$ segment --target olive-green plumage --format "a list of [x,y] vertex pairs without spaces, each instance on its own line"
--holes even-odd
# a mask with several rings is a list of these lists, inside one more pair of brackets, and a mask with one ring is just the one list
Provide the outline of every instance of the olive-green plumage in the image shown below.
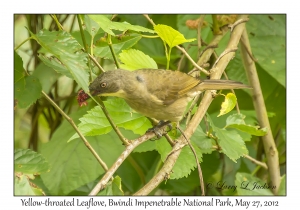
[[199,80],[187,74],[177,71],[158,69],[144,69],[133,71],[119,69],[105,72],[98,76],[89,87],[92,95],[113,96],[124,98],[127,103],[136,111],[148,117],[157,119],[158,120],[168,120],[172,122],[178,122],[182,117],[189,101],[195,96],[204,90],[235,89],[246,88],[250,88],[250,87],[239,82],[227,80]]

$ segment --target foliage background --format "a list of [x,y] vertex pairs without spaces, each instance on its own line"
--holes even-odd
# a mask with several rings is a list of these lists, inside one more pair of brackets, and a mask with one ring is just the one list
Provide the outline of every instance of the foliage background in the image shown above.
[[[41,154],[49,163],[50,171],[37,175],[33,181],[47,195],[87,195],[103,174],[103,170],[83,143],[78,139],[68,143],[66,142],[75,132],[68,122],[41,96],[36,102],[23,108],[16,104],[14,116],[15,138],[14,143],[15,149],[24,149],[29,148]],[[257,61],[256,65],[271,125],[272,132],[278,149],[281,175],[285,176],[286,164],[286,63],[285,57],[286,19],[285,15],[250,15],[250,19],[246,25],[253,53]],[[90,109],[96,105],[91,101],[88,106],[79,108],[75,98],[80,86],[66,75],[59,74],[39,59],[37,54],[48,53],[34,40],[29,40],[16,51],[22,59],[23,67],[35,78],[39,81],[32,90],[41,87],[74,121],[78,126],[79,120]],[[133,194],[152,178],[162,165],[162,151],[165,147],[156,142],[148,141],[135,150],[121,166],[116,173],[122,180],[122,189],[125,194]],[[240,157],[235,163],[222,153],[215,151],[202,152],[203,156],[201,165],[205,183],[226,183],[226,185],[236,185],[237,176],[244,173],[254,175],[265,182],[269,182],[267,171],[257,166],[248,160]],[[49,15],[15,15],[15,47],[30,36],[24,25],[35,35],[42,29],[58,30],[57,25]],[[165,68],[167,63],[163,43],[160,39],[147,39],[131,40],[127,41],[126,37],[120,40],[116,37],[111,38],[116,51],[120,46],[120,50],[132,47],[141,51],[155,60],[159,68]],[[188,176],[183,176],[178,179],[170,179],[154,190],[151,194],[160,195],[200,195],[197,170],[192,170]],[[116,159],[124,148],[113,131],[105,134],[105,138],[98,136],[86,137],[109,167]],[[200,15],[149,15],[155,23],[168,25],[181,32],[188,39],[197,37],[197,30],[189,29],[186,24],[186,20],[196,20]],[[257,122],[249,91],[240,90],[236,92],[240,109],[246,117],[245,122],[256,126]],[[247,84],[247,80],[238,50],[235,57],[229,64],[226,71],[230,79],[237,80]],[[83,46],[76,17],[72,15],[57,15],[59,21],[68,32]],[[262,143],[259,137],[252,136],[250,141],[245,142],[250,156],[261,161],[265,161]],[[208,112],[216,127],[224,127],[227,116],[217,117],[223,98],[217,97],[211,105]],[[141,15],[118,15],[114,20],[120,22],[125,21],[133,25],[139,25],[152,30],[152,25]],[[212,39],[212,15],[206,15],[205,19],[208,24],[202,30],[201,38],[207,43]],[[97,33],[93,43],[96,47],[94,53],[100,57],[105,57],[102,53],[109,49],[101,49],[103,33]],[[219,189],[215,186],[207,189],[207,195],[237,195],[231,190]],[[197,49],[196,42],[182,44],[192,58],[197,61]],[[182,56],[179,51],[173,49],[171,56],[170,69],[177,69],[178,63]],[[215,50],[218,55],[222,53],[230,37],[228,32]],[[100,59],[100,64],[106,69],[115,69],[112,58],[107,59]],[[186,72],[192,69],[191,63],[184,57],[180,70]],[[135,139],[138,135],[129,130],[121,129],[122,133],[129,139]],[[87,43],[91,43],[91,36],[86,22],[85,34]],[[25,98],[35,94],[30,91],[22,94]],[[15,67],[21,63],[15,58]],[[115,101],[119,107],[123,101]],[[151,124],[145,122],[145,127]],[[95,74],[99,73],[95,67]],[[15,79],[19,76],[15,73]],[[15,90],[18,88],[15,82]],[[206,128],[203,122],[202,128]],[[29,83],[34,84],[31,79]]]

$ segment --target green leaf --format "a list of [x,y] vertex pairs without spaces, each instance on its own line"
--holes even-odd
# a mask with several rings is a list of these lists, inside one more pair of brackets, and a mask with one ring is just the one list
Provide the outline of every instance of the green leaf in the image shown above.
[[[69,143],[66,142],[74,133],[74,128],[64,119],[60,126],[54,133],[50,141],[42,145],[41,152],[44,157],[48,160],[50,165],[52,166],[50,172],[41,174],[41,178],[43,182],[48,189],[50,195],[66,195],[84,185],[98,179],[101,175],[105,172],[96,159],[87,148],[80,138]],[[97,137],[86,137],[87,140],[109,168],[114,163],[124,149],[122,143],[114,132]],[[80,108],[79,111],[72,113],[70,116],[73,120],[75,124],[79,123],[79,118],[91,108],[91,104],[87,106]]]
[[134,70],[141,69],[145,68],[156,69],[158,68],[156,62],[150,57],[142,52],[138,50],[132,49],[128,49],[130,50],[123,50],[122,53],[119,54],[120,58],[120,60],[125,64],[120,64],[121,68],[129,70]]
[[25,74],[23,66],[23,62],[21,57],[15,52],[17,51],[14,51],[14,83],[15,83],[24,78]]
[[218,116],[217,117],[224,115],[231,111],[235,106],[237,102],[237,100],[236,96],[232,93],[228,93],[225,97],[225,101],[223,102],[222,103],[220,112]]
[[14,195],[18,196],[20,195],[24,195],[28,196],[33,195],[37,195],[34,192],[26,175],[22,175],[18,177],[16,175],[15,177],[15,181],[14,186],[15,190],[14,191]]
[[[197,166],[196,162],[195,157],[189,145],[188,145],[183,148],[173,168],[172,169],[173,173],[171,174],[170,179],[179,179],[183,177],[188,177],[190,174]],[[197,145],[192,142],[191,143],[193,147],[196,152],[197,157],[200,163],[202,162],[202,154],[200,150],[197,146]]]
[[236,176],[235,184],[237,187],[237,189],[238,195],[255,196],[267,196],[274,195],[270,189],[274,186],[272,186],[258,178],[246,173],[237,173]]
[[156,147],[156,149],[161,156],[161,161],[164,162],[167,157],[169,153],[172,149],[171,145],[168,142],[165,138],[166,137],[162,137],[159,141],[155,141]]
[[54,69],[47,66],[43,63],[41,62],[34,71],[32,75],[39,79],[40,82],[42,86],[43,91],[47,93],[49,92],[52,87],[52,86],[57,80],[60,76]]
[[93,38],[97,33],[100,27],[98,23],[97,23],[87,15],[84,15],[84,21],[86,28],[86,29]]
[[66,76],[72,79],[73,79],[73,75],[71,73],[57,58],[53,57],[48,57],[42,54],[39,54],[38,56],[41,61],[46,65],[51,68],[55,70],[56,72]]
[[35,102],[40,96],[41,95],[42,87],[39,81],[36,77],[32,76],[25,76],[27,77],[18,80],[14,85],[14,96],[18,101],[18,106],[21,108],[27,108]]
[[259,126],[246,125],[244,121],[245,115],[241,114],[233,114],[226,119],[226,128],[234,128],[243,132],[245,132],[252,135],[259,136],[263,136],[267,134],[267,129],[265,128],[259,129]]
[[232,125],[228,125],[227,128],[234,128],[244,132],[248,133],[252,135],[259,136],[263,136],[267,134],[267,128],[258,129],[261,127],[257,126],[248,125],[240,124],[230,124]]
[[121,178],[118,176],[117,176],[112,180],[114,181],[109,181],[104,190],[103,190],[99,193],[97,194],[99,195],[116,196],[124,195],[124,193],[122,189],[121,182]]
[[213,144],[213,140],[210,138],[205,134],[200,126],[199,125],[191,138],[191,141],[197,145],[203,153],[208,153],[210,154],[213,150],[212,148]]
[[132,25],[126,22],[120,23],[122,22],[114,22],[109,19],[104,15],[87,15],[93,20],[107,33],[114,36],[115,35],[113,31],[111,30],[116,30],[124,32],[125,31],[130,30],[140,32],[156,33],[152,30],[138,25]]
[[[68,72],[67,76],[71,76],[85,92],[88,92],[88,82],[89,76],[87,72],[88,71],[87,64],[87,54],[82,51],[83,47],[79,44],[75,38],[71,36],[68,32],[64,31],[48,31],[44,29],[39,32],[38,34],[34,34],[30,32],[32,37],[46,50],[53,55],[58,58],[60,62],[64,65]],[[63,71],[59,72],[63,74]],[[60,68],[61,70],[65,68]],[[54,65],[58,63],[53,64]]]
[[174,48],[172,47],[182,44],[186,42],[191,42],[197,39],[185,39],[185,37],[178,31],[169,26],[160,24],[154,26],[154,30],[155,30],[162,40],[166,42],[170,48]]
[[[197,166],[196,161],[193,153],[189,146],[188,145],[181,149],[182,150],[173,168],[172,169],[173,173],[170,176],[171,179],[179,179],[183,177],[188,177],[191,172]],[[171,152],[172,148],[165,138],[163,138],[158,141],[156,141],[156,144],[157,150],[161,156],[161,160],[164,162],[169,154]],[[197,146],[197,145],[192,142],[191,143],[195,150],[200,163],[202,160],[202,154],[200,150]]]
[[282,85],[286,88],[286,15],[259,15],[255,14],[249,16],[250,20],[246,25],[249,38],[252,50],[254,57],[258,60],[257,63],[263,67],[268,73]]
[[[115,98],[104,101],[105,106],[114,122],[118,126],[132,131],[137,134],[144,134],[151,126],[151,125],[148,119],[142,115],[133,111],[122,98]],[[112,128],[109,122],[104,114],[102,110],[99,106],[95,106],[94,108],[90,110],[87,114],[80,118],[81,123],[78,126],[79,130],[81,131],[83,135],[88,136],[93,136],[105,134],[111,132]],[[68,140],[70,141],[79,137],[77,133]]]
[[214,125],[208,114],[207,117],[213,130],[215,134],[218,139],[219,144],[222,149],[222,152],[235,162],[239,158],[244,155],[248,154],[248,151],[246,147],[245,143],[239,134],[234,130],[228,130],[219,128]]
[[156,150],[156,146],[154,141],[147,141],[143,143],[136,147],[133,152],[137,152],[140,153],[150,151]]
[[[121,51],[129,48],[135,45],[142,37],[141,35],[137,34],[132,34],[129,36],[124,36],[120,39],[116,38],[118,37],[113,37],[111,38],[112,42],[112,46],[115,52],[115,54],[119,54]],[[99,57],[107,59],[113,59],[112,54],[107,42],[104,40],[100,39],[94,48],[94,54]]]
[[284,174],[281,178],[280,187],[279,185],[278,195],[281,195],[286,196],[286,175]]
[[228,156],[229,158],[235,162],[236,162],[236,160],[242,156],[249,154],[245,144],[245,143],[239,134],[235,131],[234,130],[230,131],[224,129],[220,129],[218,128],[214,130],[216,132],[216,136],[217,136],[219,140],[219,144],[222,149],[222,152]]
[[37,78],[33,76],[25,76],[25,74],[23,66],[23,62],[20,56],[15,52],[14,53],[14,97],[18,102],[18,106],[21,108],[27,108],[32,104],[39,98],[40,98],[40,94],[42,90],[41,84]]
[[34,151],[27,149],[16,149],[14,153],[14,168],[15,172],[20,172],[30,174],[38,174],[49,171],[49,165],[45,158],[40,154],[39,154]]

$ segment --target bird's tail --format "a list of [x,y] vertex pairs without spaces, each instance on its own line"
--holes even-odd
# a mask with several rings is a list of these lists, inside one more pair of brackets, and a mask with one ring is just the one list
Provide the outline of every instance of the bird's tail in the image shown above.
[[211,79],[213,80],[204,80],[198,85],[199,89],[204,90],[213,90],[230,89],[251,89],[252,87],[248,85],[243,84],[243,83],[231,80],[215,80]]

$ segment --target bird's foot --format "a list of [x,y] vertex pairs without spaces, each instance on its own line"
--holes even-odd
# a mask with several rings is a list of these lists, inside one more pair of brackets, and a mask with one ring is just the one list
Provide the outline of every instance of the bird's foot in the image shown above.
[[[165,133],[166,133],[172,130],[172,124],[171,126],[170,121],[159,121],[159,123],[155,126],[147,130],[147,132],[154,132],[156,134],[156,138],[154,139],[150,139],[153,140],[157,140],[161,138],[164,134]],[[160,129],[165,126],[166,125],[167,125],[169,129],[168,130]]]

